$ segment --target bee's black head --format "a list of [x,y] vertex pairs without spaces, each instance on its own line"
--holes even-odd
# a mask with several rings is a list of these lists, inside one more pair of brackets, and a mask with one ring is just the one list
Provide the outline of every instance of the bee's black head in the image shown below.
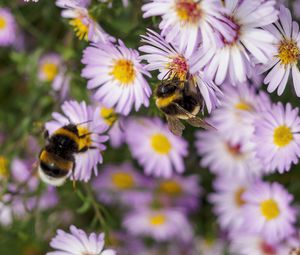
[[170,96],[176,92],[177,88],[176,84],[175,84],[171,82],[163,82],[159,85],[158,86],[156,90],[156,96],[159,97],[166,97]]

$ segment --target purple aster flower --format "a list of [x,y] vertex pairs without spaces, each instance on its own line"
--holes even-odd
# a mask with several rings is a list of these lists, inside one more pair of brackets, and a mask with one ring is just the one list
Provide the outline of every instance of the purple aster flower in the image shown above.
[[9,46],[15,43],[17,31],[16,22],[14,17],[8,8],[0,8],[0,47],[3,46]]
[[199,179],[197,175],[185,176],[175,175],[170,179],[159,179],[154,182],[154,193],[159,201],[166,206],[173,207],[177,208],[186,212],[193,211],[199,207],[200,202],[201,189],[199,185]]
[[30,160],[23,160],[19,158],[15,158],[12,160],[11,167],[11,172],[13,179],[16,183],[22,184],[26,183],[26,187],[31,191],[33,191],[37,189],[39,183],[39,179],[34,175],[32,170],[33,166],[33,162]]
[[41,81],[51,82],[53,91],[59,93],[59,98],[62,102],[67,97],[69,90],[70,81],[70,77],[67,73],[66,71],[66,67],[64,66],[62,61],[61,56],[56,53],[48,53],[43,55],[40,59],[38,66],[38,76]]
[[149,189],[150,182],[143,176],[129,163],[124,163],[120,165],[108,165],[103,168],[101,172],[93,182],[92,184],[99,200],[109,204],[116,204],[120,202],[127,206],[134,206],[139,207],[146,204],[149,204],[152,199],[152,195],[147,188]]
[[290,236],[295,231],[294,226],[296,219],[295,211],[290,205],[293,199],[293,196],[287,192],[283,186],[277,183],[265,183],[261,182],[252,186],[244,193],[242,198],[244,199],[245,203],[243,210],[244,217],[246,223],[244,227],[249,233],[261,235],[268,243],[272,243],[280,241]]
[[115,106],[116,111],[125,115],[128,115],[134,105],[137,112],[142,105],[149,106],[149,98],[151,94],[151,90],[143,75],[150,76],[150,75],[144,68],[139,59],[139,55],[136,50],[127,48],[122,41],[119,41],[119,45],[105,44],[93,44],[84,50],[82,61],[86,66],[82,71],[82,76],[89,79],[87,86],[90,89],[96,89],[94,97],[106,106],[111,108]]
[[[234,87],[228,84],[224,84],[222,92],[224,93],[220,101],[221,107],[215,110],[211,116],[210,121],[218,130],[218,132],[221,132],[223,137],[232,140],[232,142],[236,142],[242,139],[251,140],[252,135],[254,131],[254,123],[256,119],[260,117],[261,113],[265,111],[271,107],[271,101],[268,94],[264,92],[260,91],[259,93],[256,93],[255,88],[251,87],[246,84],[242,84],[238,87]],[[231,131],[234,129],[234,132]]]
[[71,19],[69,23],[73,27],[77,37],[82,40],[90,41],[96,43],[98,42],[103,43],[107,43],[115,40],[114,38],[107,34],[97,22],[90,16],[88,11],[86,8],[89,4],[91,0],[56,0],[56,5],[59,7],[64,9],[62,12],[62,17],[66,18]]
[[210,47],[215,41],[215,37],[216,31],[220,32],[225,39],[232,40],[233,32],[231,28],[227,23],[231,22],[219,11],[222,10],[221,2],[213,0],[203,0],[199,1],[195,0],[151,0],[142,7],[144,13],[143,17],[146,18],[152,16],[161,16],[162,20],[158,27],[162,30],[162,35],[166,37],[167,42],[173,42],[177,43],[181,50],[186,51],[190,55],[198,44],[202,41],[206,49]]
[[289,238],[283,242],[269,243],[265,240],[259,235],[246,234],[242,232],[243,233],[237,233],[232,240],[230,246],[230,250],[232,254],[247,255],[285,255],[289,254],[290,255],[290,251],[294,248],[299,246],[299,238]]
[[233,140],[222,135],[222,133],[214,130],[210,130],[208,131],[200,131],[196,133],[196,147],[199,155],[202,156],[201,162],[201,166],[208,167],[211,172],[222,176],[239,178],[243,179],[261,176],[264,172],[263,165],[259,158],[257,158],[255,150],[255,144],[248,139],[250,138],[242,138]]
[[209,201],[213,204],[213,209],[218,218],[218,221],[222,229],[229,231],[233,233],[239,230],[244,223],[243,208],[245,204],[245,200],[243,199],[243,195],[248,188],[251,184],[251,182],[244,180],[237,180],[235,179],[233,183],[231,178],[226,178],[222,177],[215,180],[214,184],[215,192],[209,196]]
[[153,175],[156,177],[163,177],[168,178],[172,176],[173,172],[183,173],[185,169],[183,159],[187,154],[187,142],[181,137],[176,136],[170,132],[166,124],[164,124],[159,118],[150,119],[143,118],[139,119],[134,119],[127,122],[125,135],[126,137],[126,141],[134,158],[136,158],[140,164],[144,167],[144,172],[148,175]]
[[175,76],[181,80],[185,80],[189,74],[191,79],[193,79],[196,85],[199,89],[206,105],[208,112],[209,112],[219,104],[218,97],[222,94],[215,84],[205,76],[203,72],[199,71],[191,73],[190,70],[190,62],[194,56],[188,56],[184,50],[180,50],[174,45],[170,43],[167,43],[163,37],[151,30],[148,30],[147,36],[142,36],[142,42],[146,44],[142,46],[138,49],[146,54],[141,56],[141,58],[146,60],[149,64],[144,67],[149,71],[158,70],[160,72],[158,76],[159,79],[169,79]]
[[62,230],[57,230],[57,235],[51,240],[50,245],[55,251],[46,253],[49,255],[81,255],[85,254],[94,255],[114,255],[117,253],[111,249],[104,249],[104,234],[102,233],[98,235],[96,233],[86,234],[83,230],[79,229],[72,225],[70,228],[70,233],[66,232]]
[[[234,87],[226,84],[223,88],[223,95],[221,99],[221,107],[215,110],[211,116],[211,122],[218,130],[218,132],[221,132],[223,137],[227,138],[232,140],[232,142],[236,142],[242,139],[251,140],[254,130],[254,123],[257,118],[265,111],[271,107],[271,101],[268,94],[261,91],[258,93],[255,92],[255,88],[251,87],[246,84],[242,84],[238,87]],[[234,129],[235,132],[230,132]]]
[[[87,151],[75,154],[75,158],[76,166],[73,174],[76,181],[77,180],[84,181],[88,181],[91,177],[93,170],[96,176],[98,171],[97,167],[98,163],[102,163],[102,156],[101,152],[106,148],[102,143],[108,140],[108,136],[102,135],[107,129],[107,126],[97,120],[98,118],[98,112],[84,102],[79,103],[75,101],[66,101],[61,107],[64,115],[56,112],[52,114],[54,120],[46,123],[45,126],[48,131],[50,135],[58,129],[65,125],[70,124],[81,124],[77,127],[80,135],[89,134],[80,139],[79,144],[79,149],[84,147],[91,148],[86,150]],[[53,185],[60,185],[64,182],[65,178],[63,180],[59,180],[57,183],[53,183]]]
[[116,113],[114,108],[110,108],[105,106],[102,104],[97,102],[95,105],[99,105],[96,110],[97,111],[99,112],[99,121],[101,121],[106,125],[108,126],[109,130],[108,132],[110,145],[114,148],[119,148],[125,141],[125,137],[123,129],[122,131],[123,120],[122,116],[118,116],[118,114]]
[[132,212],[125,216],[123,223],[124,227],[133,235],[138,236],[148,236],[158,241],[165,241],[170,240],[174,241],[174,239],[181,241],[190,241],[192,237],[192,230],[190,225],[185,215],[181,212],[176,210],[168,209],[157,209],[157,210],[145,208],[140,209]]
[[230,41],[220,35],[220,46],[200,49],[198,56],[194,58],[196,62],[192,69],[196,70],[200,70],[204,68],[204,72],[208,75],[209,78],[214,80],[216,84],[220,85],[226,80],[230,81],[233,85],[245,82],[247,78],[252,73],[253,63],[253,57],[256,63],[267,63],[274,51],[272,43],[276,40],[271,33],[260,28],[277,21],[277,12],[274,6],[276,2],[274,1],[248,0],[240,1],[225,0],[224,3],[226,16],[234,23],[235,36]]
[[277,88],[278,95],[282,94],[285,88],[291,72],[293,80],[293,82],[296,93],[299,98],[300,96],[300,74],[298,66],[297,67],[300,54],[300,41],[299,24],[292,20],[291,12],[283,6],[280,6],[279,21],[274,24],[267,26],[266,30],[270,31],[275,37],[276,39],[274,43],[276,49],[273,54],[273,56],[268,63],[264,66],[263,71],[270,70],[268,74],[264,79],[264,83],[268,84],[268,91],[271,92],[275,91]]
[[33,196],[27,199],[26,202],[26,208],[32,212],[37,209],[40,210],[47,210],[54,207],[58,204],[58,195],[55,188],[50,186],[48,186],[42,193],[41,195],[37,196]]
[[290,169],[292,164],[297,164],[300,156],[300,119],[298,116],[299,108],[292,109],[291,105],[287,104],[285,107],[280,103],[277,104],[273,105],[271,109],[263,114],[261,118],[256,121],[255,126],[254,140],[257,154],[261,159],[265,165],[265,168],[270,171],[275,171],[276,169],[281,173]]

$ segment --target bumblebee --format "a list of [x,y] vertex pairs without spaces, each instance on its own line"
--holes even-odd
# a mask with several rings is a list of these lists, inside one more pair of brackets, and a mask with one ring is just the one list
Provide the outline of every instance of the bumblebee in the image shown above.
[[212,126],[200,118],[196,116],[203,109],[204,105],[204,101],[202,96],[198,88],[194,83],[192,78],[189,77],[184,80],[180,80],[177,76],[172,77],[174,78],[164,80],[158,85],[155,92],[156,102],[157,107],[165,114],[168,124],[170,131],[176,135],[181,136],[183,131],[185,127],[180,120],[184,120],[194,127],[201,127],[206,129],[213,128]]
[[76,164],[74,154],[77,153],[83,152],[92,147],[80,147],[80,140],[90,133],[79,136],[78,125],[73,124],[69,124],[57,129],[50,137],[47,131],[45,133],[46,145],[41,151],[39,155],[39,163],[38,172],[41,179],[45,182],[52,185],[57,186],[62,185],[69,176],[74,173],[75,166]]

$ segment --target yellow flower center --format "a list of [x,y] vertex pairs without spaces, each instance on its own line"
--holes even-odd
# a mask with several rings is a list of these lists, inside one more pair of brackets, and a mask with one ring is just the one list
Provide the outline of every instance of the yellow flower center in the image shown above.
[[288,145],[293,139],[293,135],[290,128],[285,125],[283,125],[276,127],[274,131],[273,138],[274,144],[278,146],[279,147],[284,147]]
[[135,183],[134,181],[134,177],[128,173],[119,171],[120,172],[113,173],[111,177],[112,183],[118,188],[122,190],[124,190],[129,189],[133,187]]
[[124,59],[121,59],[116,61],[110,74],[118,81],[123,84],[125,84],[127,85],[133,82],[135,78],[135,74],[134,65],[132,61]]
[[104,120],[106,124],[110,126],[116,121],[117,117],[117,116],[113,108],[108,108],[102,107],[100,111],[100,115]]
[[156,152],[159,154],[165,155],[169,153],[171,149],[171,144],[169,140],[165,135],[161,134],[157,133],[159,134],[156,134],[152,135],[151,140],[151,145],[155,152]]
[[7,177],[8,175],[8,162],[6,158],[2,156],[0,156],[0,178],[3,177]]
[[165,215],[161,214],[158,214],[150,216],[150,219],[149,220],[151,225],[158,226],[162,225],[166,222],[166,218]]
[[87,25],[83,23],[83,21],[79,18],[75,18],[70,21],[69,24],[74,27],[74,32],[75,30],[76,36],[81,40],[85,39],[84,40],[88,41],[88,33],[89,29]]
[[52,63],[44,63],[42,67],[42,71],[45,76],[47,81],[53,81],[56,76],[58,72],[58,66],[56,64]]
[[171,79],[175,76],[179,78],[181,80],[185,80],[187,75],[188,69],[188,64],[186,60],[183,56],[179,55],[177,56],[172,58],[172,62],[167,65],[167,70],[168,68],[171,72],[170,73],[170,77]]
[[236,104],[235,103],[235,108],[239,110],[245,111],[249,112],[253,110],[253,109],[252,105],[242,100],[241,101]]
[[7,25],[6,19],[2,17],[0,17],[0,30],[5,29]]
[[238,207],[240,207],[244,205],[245,204],[245,200],[242,197],[243,193],[244,195],[245,189],[246,188],[240,187],[235,193],[235,202]]
[[177,182],[173,180],[165,180],[160,183],[158,190],[163,193],[165,193],[172,196],[177,196],[181,194],[182,193],[182,189],[181,185]]
[[262,214],[266,219],[267,220],[272,220],[276,218],[280,215],[280,210],[278,206],[277,202],[272,199],[270,199],[263,201],[260,205],[260,209]]
[[177,0],[175,5],[175,9],[178,17],[182,22],[193,24],[197,24],[201,16],[201,12],[200,5],[199,3],[194,1],[195,0]]
[[92,145],[92,141],[91,137],[90,132],[87,128],[81,127],[77,127],[79,136],[83,136],[80,138],[79,139],[79,150],[83,149],[87,149]]
[[283,40],[279,46],[278,52],[279,50],[278,57],[282,64],[286,65],[290,64],[294,64],[298,62],[298,58],[300,53],[300,51],[298,47],[296,42],[293,40]]

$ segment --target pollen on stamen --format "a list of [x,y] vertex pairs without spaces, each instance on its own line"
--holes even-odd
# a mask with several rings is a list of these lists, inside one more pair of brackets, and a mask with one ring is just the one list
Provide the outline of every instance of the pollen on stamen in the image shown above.
[[134,65],[132,61],[125,59],[121,59],[119,60],[118,60],[114,63],[113,68],[110,74],[117,80],[123,84],[127,85],[132,83],[134,81],[136,73],[135,72]]
[[183,56],[179,55],[173,58],[171,64],[170,62],[167,68],[172,71],[171,72],[170,78],[172,78],[175,76],[179,78],[181,80],[185,80],[188,72],[189,67],[187,62],[185,58]]
[[201,17],[201,10],[200,5],[199,3],[192,0],[177,0],[175,6],[176,12],[180,20],[186,23],[195,24],[197,24],[199,20]]
[[295,64],[299,61],[298,60],[300,54],[300,51],[298,47],[296,42],[293,40],[282,40],[280,44],[278,50],[278,57],[283,65],[294,64]]
[[151,224],[151,225],[158,226],[159,226],[165,223],[166,221],[166,216],[162,214],[159,214],[151,216],[149,220]]
[[0,17],[0,30],[5,28],[7,25],[7,24],[6,20],[2,17]]
[[75,30],[76,35],[80,40],[84,40],[88,41],[88,35],[89,29],[87,25],[83,23],[83,21],[79,18],[75,18],[70,21],[69,24],[74,27],[74,32]]

